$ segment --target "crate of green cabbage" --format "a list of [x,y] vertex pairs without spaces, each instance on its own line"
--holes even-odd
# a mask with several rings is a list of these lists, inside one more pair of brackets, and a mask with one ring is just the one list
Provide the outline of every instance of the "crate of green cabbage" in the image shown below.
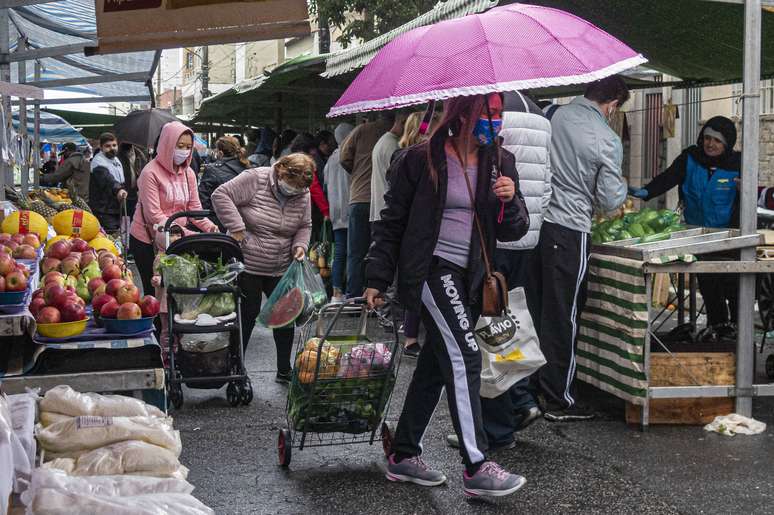
[[656,241],[660,239],[667,239],[670,233],[684,229],[684,226],[679,223],[679,215],[675,212],[667,209],[657,210],[645,208],[640,211],[628,213],[618,218],[600,221],[592,224],[592,244],[599,244],[632,239],[637,239],[637,243],[641,242]]

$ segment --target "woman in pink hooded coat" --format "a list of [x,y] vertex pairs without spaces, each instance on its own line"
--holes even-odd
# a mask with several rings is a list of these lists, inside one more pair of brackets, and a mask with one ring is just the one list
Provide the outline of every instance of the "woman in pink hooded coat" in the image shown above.
[[[130,248],[141,276],[144,292],[154,291],[151,281],[155,251],[154,244],[157,228],[163,226],[172,214],[183,211],[194,211],[202,209],[198,193],[196,177],[190,165],[192,159],[193,137],[192,130],[179,122],[171,122],[163,126],[159,139],[156,157],[142,169],[138,182],[138,202],[133,219],[130,232]],[[183,219],[176,219],[176,223],[185,228],[190,222],[204,232],[218,232],[217,226],[208,219]]]

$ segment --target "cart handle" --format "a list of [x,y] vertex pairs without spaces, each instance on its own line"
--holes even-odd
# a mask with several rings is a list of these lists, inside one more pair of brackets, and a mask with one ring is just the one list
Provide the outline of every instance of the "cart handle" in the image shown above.
[[167,293],[188,294],[194,295],[196,294],[219,293],[230,293],[239,294],[240,291],[238,286],[224,285],[214,285],[206,287],[189,288],[175,287],[167,287]]
[[160,233],[163,229],[163,232],[169,232],[173,223],[176,219],[183,218],[194,218],[199,219],[209,217],[215,213],[211,210],[199,210],[197,211],[184,211],[175,213],[170,216],[167,220],[162,229],[160,227]]

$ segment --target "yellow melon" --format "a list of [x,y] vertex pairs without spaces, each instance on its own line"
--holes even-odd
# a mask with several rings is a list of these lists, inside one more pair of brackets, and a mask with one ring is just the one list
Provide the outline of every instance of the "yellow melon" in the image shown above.
[[0,226],[3,232],[11,234],[24,233],[36,233],[39,237],[41,241],[45,241],[48,234],[48,224],[43,216],[33,211],[22,210],[13,212],[6,217]]
[[92,248],[98,251],[103,249],[107,249],[113,254],[117,256],[119,255],[119,252],[113,241],[106,237],[97,237],[88,242],[88,245]]
[[97,235],[100,229],[100,225],[96,217],[92,213],[77,209],[67,209],[56,214],[52,220],[52,224],[55,230],[58,235],[71,236],[83,239],[87,241],[94,239]]

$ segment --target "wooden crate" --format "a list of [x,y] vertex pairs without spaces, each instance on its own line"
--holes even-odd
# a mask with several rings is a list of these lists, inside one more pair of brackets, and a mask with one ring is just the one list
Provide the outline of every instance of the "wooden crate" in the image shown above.
[[[703,385],[735,385],[735,357],[734,353],[716,352],[699,352],[693,353],[681,352],[670,355],[665,353],[651,353],[650,386],[694,386],[697,380]],[[649,424],[658,424],[704,425],[712,421],[717,415],[726,415],[734,412],[734,398],[689,398],[685,399],[650,399]],[[641,421],[641,407],[627,402],[625,415],[627,423],[638,425]]]

